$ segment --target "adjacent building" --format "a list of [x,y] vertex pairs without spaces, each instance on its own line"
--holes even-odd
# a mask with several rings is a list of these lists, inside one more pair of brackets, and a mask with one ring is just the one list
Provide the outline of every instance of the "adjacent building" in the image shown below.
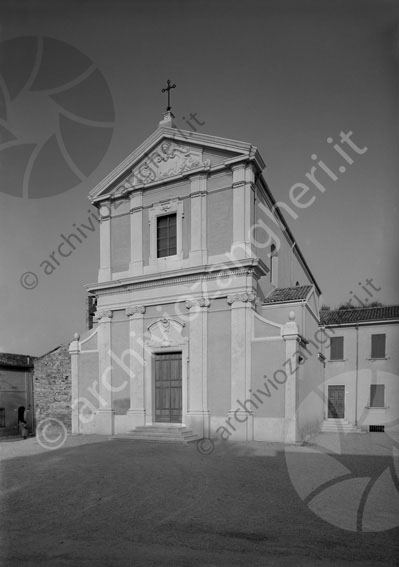
[[[18,435],[18,422],[27,419],[27,424],[30,431],[33,431],[34,416],[33,383],[32,377],[33,369],[33,358],[26,355],[6,353],[0,353],[0,436]],[[25,412],[26,408],[30,411]]]
[[325,327],[327,334],[331,337],[329,346],[325,350],[324,411],[326,420],[345,420],[354,426],[366,430],[377,430],[398,425],[399,401],[399,351],[399,306],[389,306],[352,309],[342,309],[330,311],[321,311],[321,324]]

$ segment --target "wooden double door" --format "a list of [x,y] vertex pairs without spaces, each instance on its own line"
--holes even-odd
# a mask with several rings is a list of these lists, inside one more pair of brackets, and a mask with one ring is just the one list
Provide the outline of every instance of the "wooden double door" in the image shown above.
[[155,421],[163,423],[182,423],[182,352],[173,352],[171,353],[155,354]]

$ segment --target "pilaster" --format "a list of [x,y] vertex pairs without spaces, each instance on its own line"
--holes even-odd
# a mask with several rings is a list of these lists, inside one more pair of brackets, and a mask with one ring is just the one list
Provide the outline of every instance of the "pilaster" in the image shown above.
[[254,211],[254,173],[251,165],[247,165],[243,163],[232,166],[233,178],[232,189],[233,187],[233,240],[231,253],[235,259],[241,259],[254,256],[252,249],[251,236],[251,225],[254,221],[253,217]]
[[111,225],[110,206],[104,204],[99,208],[100,216],[100,265],[98,277],[98,281],[102,282],[111,280]]
[[205,297],[201,297],[186,302],[186,308],[190,310],[190,315],[189,319],[190,327],[190,344],[189,349],[190,371],[190,380],[189,401],[187,415],[189,422],[189,426],[194,432],[203,437],[209,437],[210,431],[210,414],[208,408],[208,387],[207,364],[207,336],[209,299]]
[[144,380],[144,367],[145,363],[144,352],[144,321],[145,307],[142,305],[136,305],[126,308],[126,314],[129,319],[129,340],[130,362],[130,407],[127,413],[129,422],[129,427],[133,429],[139,426],[145,425],[146,418],[145,405]]
[[97,334],[98,338],[99,364],[99,376],[100,380],[98,389],[99,395],[99,408],[96,413],[96,433],[111,435],[114,433],[114,412],[112,408],[112,385],[111,328],[112,310],[103,310],[97,312],[95,317],[99,322]]
[[129,270],[132,275],[142,275],[143,271],[143,191],[137,191],[132,194],[130,201],[130,233],[131,237],[130,248],[130,261]]
[[289,317],[289,321],[282,327],[282,335],[286,345],[285,360],[290,360],[290,373],[291,375],[285,384],[285,443],[295,443],[297,440],[297,370],[298,366],[296,353],[299,340],[299,334],[297,325],[295,321],[295,312],[290,310]]
[[198,264],[201,265],[207,263],[207,255],[206,228],[207,218],[206,214],[207,208],[207,180],[206,175],[191,176],[191,185],[190,189],[191,203],[191,233],[190,257],[192,265]]
[[71,357],[71,391],[72,405],[71,426],[72,434],[80,434],[79,419],[79,406],[78,402],[79,398],[79,361],[80,351],[79,334],[75,333],[74,338],[69,347],[69,353]]
[[233,435],[234,440],[243,440],[247,441],[253,439],[253,417],[252,412],[237,410],[237,405],[239,402],[244,403],[248,396],[249,389],[251,384],[251,345],[253,318],[253,308],[256,298],[256,294],[252,291],[233,294],[227,297],[227,301],[231,306],[231,408],[229,412],[229,416],[233,421],[236,430]]

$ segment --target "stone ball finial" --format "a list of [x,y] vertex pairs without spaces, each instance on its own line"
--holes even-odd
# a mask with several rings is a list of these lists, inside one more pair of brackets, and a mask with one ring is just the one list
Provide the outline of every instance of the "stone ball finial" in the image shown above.
[[81,338],[80,337],[79,333],[75,332],[77,333],[74,333],[74,340],[77,341]]
[[289,314],[289,319],[290,321],[294,321],[296,317],[295,313],[294,311],[290,311]]

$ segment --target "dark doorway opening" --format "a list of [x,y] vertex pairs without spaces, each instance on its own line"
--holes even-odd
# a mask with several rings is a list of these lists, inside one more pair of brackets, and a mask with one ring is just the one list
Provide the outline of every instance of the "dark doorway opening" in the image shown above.
[[18,407],[18,422],[24,421],[25,407],[26,406],[22,406]]
[[182,423],[182,356],[181,352],[173,352],[175,353],[155,354],[155,422],[168,423]]
[[328,418],[342,419],[345,415],[345,385],[335,385],[333,386],[328,386]]

